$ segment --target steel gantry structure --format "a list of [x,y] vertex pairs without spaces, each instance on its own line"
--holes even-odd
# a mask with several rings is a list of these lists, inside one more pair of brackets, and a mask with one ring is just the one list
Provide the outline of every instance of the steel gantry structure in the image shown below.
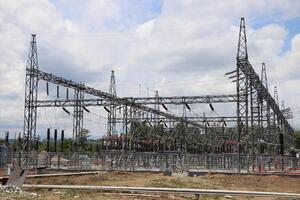
[[[32,37],[31,48],[26,73],[25,105],[24,124],[24,139],[30,141],[36,137],[36,125],[37,107],[60,107],[64,109],[70,107],[74,107],[73,120],[73,129],[74,139],[77,140],[83,127],[83,112],[90,106],[102,106],[108,113],[108,127],[107,136],[117,134],[116,123],[123,123],[127,134],[127,124],[133,122],[147,122],[156,125],[170,123],[180,123],[201,129],[207,129],[208,123],[220,123],[220,128],[226,123],[235,123],[236,134],[234,135],[232,144],[237,145],[237,151],[239,155],[243,153],[252,154],[264,154],[264,144],[274,144],[275,147],[280,146],[280,149],[272,148],[282,155],[284,154],[284,146],[287,146],[290,134],[294,131],[286,119],[292,115],[289,109],[280,109],[277,101],[270,95],[267,82],[266,70],[266,66],[263,62],[261,77],[255,72],[248,58],[247,42],[245,21],[243,17],[240,22],[240,27],[235,70],[226,74],[236,85],[236,94],[192,96],[178,96],[164,97],[156,95],[155,97],[118,97],[116,93],[115,75],[113,71],[110,82],[109,92],[104,92],[98,89],[42,71],[38,66],[36,42],[35,34]],[[187,116],[186,109],[190,109],[190,105],[195,104],[209,104],[213,111],[212,103],[231,103],[236,104],[236,116],[200,116],[198,112],[196,116]],[[41,100],[37,98],[38,88],[37,90],[38,82],[42,80],[47,82],[47,94],[48,92],[48,82],[57,85],[57,99],[51,100]],[[183,110],[181,117],[173,113],[168,109],[168,105],[182,106]],[[59,87],[66,87],[66,99],[59,98]],[[74,99],[69,98],[69,89],[74,90]],[[122,110],[122,116],[117,116],[116,110]],[[85,98],[85,94],[96,97],[97,98]],[[160,110],[161,106],[164,111]]]
[[[29,64],[26,70],[25,102],[24,123],[24,136],[25,140],[32,141],[32,137],[36,135],[36,120],[37,122],[36,113],[37,107],[40,107],[40,103],[42,103],[37,101],[38,81],[42,80],[48,83],[56,84],[58,90],[58,86],[62,86],[68,89],[74,89],[75,99],[70,101],[66,99],[67,102],[72,102],[74,107],[74,123],[73,134],[75,134],[74,138],[78,139],[81,129],[82,129],[83,109],[85,105],[83,105],[84,93],[94,96],[99,97],[111,102],[116,105],[122,105],[126,107],[130,107],[147,112],[160,116],[178,121],[200,128],[204,128],[203,124],[196,123],[170,113],[165,112],[149,107],[148,107],[141,103],[137,103],[126,98],[120,98],[113,94],[107,93],[97,89],[87,86],[82,83],[78,83],[74,81],[65,79],[61,77],[56,76],[52,74],[41,71],[38,66],[37,55],[36,40],[35,35],[33,35],[30,49],[31,49],[28,62]],[[57,95],[59,98],[59,93],[57,90]],[[93,101],[94,103],[100,100]]]
[[[110,101],[110,103],[111,104],[107,105],[109,109],[108,115],[107,126],[107,135],[109,136],[113,135],[117,133],[116,126],[116,106],[118,105],[113,102],[115,101]],[[110,94],[115,97],[117,96],[116,87],[114,71],[112,69],[111,74],[111,76],[109,88],[109,94]]]
[[[206,95],[202,96],[182,96],[164,97],[158,96],[160,97],[125,97],[119,98],[132,103],[147,105],[163,104],[165,105],[170,104],[174,105],[197,104],[222,103],[232,103],[237,101],[236,95]],[[37,100],[37,107],[71,107],[75,106],[76,102],[80,101],[84,107],[93,106],[107,106],[112,103],[109,99],[101,98],[95,99],[88,99],[74,100],[70,99],[42,100]]]
[[[79,100],[82,107],[86,107],[93,106],[101,106],[109,110],[108,115],[108,133],[110,133],[111,127],[115,127],[117,123],[118,124],[123,124],[123,132],[127,132],[128,124],[132,122],[148,122],[152,127],[151,123],[155,126],[161,123],[165,125],[164,128],[170,128],[179,120],[168,118],[163,118],[159,117],[155,114],[150,114],[134,109],[129,110],[123,105],[116,106],[111,100],[100,98],[96,99],[85,99]],[[158,110],[160,106],[168,110],[168,105],[173,105],[182,106],[187,109],[191,109],[190,106],[196,104],[229,103],[236,103],[236,95],[214,95],[192,96],[185,96],[163,97],[157,95],[156,97],[121,97],[129,102],[141,104],[151,106],[149,105],[154,105],[156,110]],[[191,122],[200,123],[205,125],[202,126],[206,129],[209,129],[205,123],[229,123],[233,124],[236,120],[236,117],[231,116],[213,117],[205,117],[197,115],[195,116],[184,116],[185,119]],[[72,107],[77,106],[78,100],[63,99],[58,99],[54,100],[37,100],[37,107],[62,107],[64,110],[68,107]],[[116,113],[116,110],[122,111],[123,115],[120,117],[115,117],[118,115],[111,115],[111,113]],[[114,134],[107,134],[110,136]],[[167,122],[170,125],[166,125]]]
[[[253,68],[248,58],[247,41],[245,19],[241,17],[240,24],[237,57],[236,58],[236,70],[235,70],[226,74],[227,75],[235,74],[229,78],[234,78],[236,83],[237,99],[237,136],[238,154],[241,155],[241,138],[250,139],[249,131],[251,134],[251,151],[253,156],[255,150],[255,146],[258,145],[257,149],[259,154],[263,153],[262,142],[267,135],[266,130],[269,131],[269,127],[263,128],[264,124],[262,122],[265,116],[267,122],[267,126],[270,126],[270,108],[273,112],[274,120],[274,127],[277,122],[280,128],[279,134],[280,154],[284,155],[284,135],[292,134],[293,130],[280,109],[278,104],[271,95],[268,90],[265,68],[265,64],[263,64],[262,71],[262,81]],[[249,145],[247,142],[245,149],[249,148]],[[263,112],[265,108],[268,111]]]
[[[189,122],[182,118],[177,116],[148,107],[140,103],[136,103],[131,101],[126,98],[120,98],[110,94],[102,91],[71,80],[68,80],[61,77],[56,76],[52,74],[44,72],[38,69],[33,69],[34,72],[31,74],[39,79],[37,80],[42,80],[56,84],[62,86],[76,90],[79,90],[87,94],[103,98],[113,102],[118,105],[124,105],[136,108],[137,109],[141,110],[168,118],[174,119],[179,121],[183,121],[185,123],[190,124],[197,127],[202,127],[202,125]],[[35,105],[37,108],[37,101],[35,101]],[[75,104],[77,100],[75,100],[74,102]]]

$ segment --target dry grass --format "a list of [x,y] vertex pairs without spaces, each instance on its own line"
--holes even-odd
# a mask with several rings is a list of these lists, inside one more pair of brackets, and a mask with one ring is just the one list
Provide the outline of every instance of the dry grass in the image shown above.
[[266,176],[244,175],[230,175],[218,174],[195,177],[175,176],[165,176],[160,173],[136,172],[107,172],[107,173],[96,175],[86,175],[63,177],[39,178],[26,179],[26,183],[31,184],[66,184],[75,185],[73,184],[82,185],[104,185],[109,186],[113,185],[120,186],[149,186],[156,187],[195,188],[218,189],[228,189],[249,190],[264,191],[287,192],[291,192],[300,193],[300,178],[295,178],[279,176]]
[[[26,183],[31,184],[59,184],[82,185],[131,186],[161,187],[184,188],[217,189],[249,190],[260,191],[289,192],[300,193],[300,178],[295,178],[275,176],[234,175],[224,175],[220,174],[212,175],[208,175],[197,177],[171,176],[165,176],[159,173],[135,172],[107,172],[107,173],[96,175],[86,175],[65,177],[37,178],[27,179]],[[143,199],[147,200],[162,199],[172,199],[176,200],[191,199],[195,198],[191,196],[169,195],[158,195],[160,194],[138,196],[138,195],[129,194],[125,195],[116,193],[112,194],[104,194],[99,192],[81,191],[74,191],[70,190],[62,191],[55,190],[51,191],[43,190],[38,191],[27,191],[40,194],[33,199],[53,200],[60,199],[81,199],[103,199],[114,200],[118,199],[131,200],[131,199],[138,200]],[[205,196],[201,199],[225,199],[225,197],[209,196]],[[260,199],[269,200],[275,198],[259,198],[237,197],[233,199]],[[9,197],[10,199],[24,199],[19,196]],[[2,194],[1,199],[5,199]]]

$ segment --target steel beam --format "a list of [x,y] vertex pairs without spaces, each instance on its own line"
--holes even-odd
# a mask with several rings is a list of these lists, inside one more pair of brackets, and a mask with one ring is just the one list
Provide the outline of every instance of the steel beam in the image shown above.
[[[174,105],[191,104],[196,104],[219,103],[232,103],[237,101],[236,95],[229,94],[231,95],[216,95],[194,96],[184,96],[162,97],[140,97],[136,98],[130,97],[125,97],[119,98],[131,102],[146,105],[156,105],[157,103],[166,105],[170,104]],[[77,100],[67,99],[65,100],[58,99],[54,100],[37,100],[37,107],[72,107],[76,105]],[[85,99],[79,100],[83,106],[87,107],[90,106],[108,106],[111,104],[111,100],[100,98],[96,99]]]
[[[184,117],[189,121],[202,123],[206,122],[213,123],[229,123],[238,121],[236,116],[213,117],[204,116],[206,117],[199,116],[195,116],[191,117],[192,116],[186,116],[188,117]],[[175,122],[177,122],[171,119],[163,118],[162,118],[158,120],[154,118],[142,116],[141,117],[131,118],[129,119],[133,122],[149,122],[149,123],[153,122],[157,122],[162,124],[164,123]],[[116,118],[116,122],[118,123],[122,123],[124,120],[124,118],[123,118],[119,117],[121,118]]]
[[69,88],[82,91],[82,92],[95,96],[109,100],[114,102],[118,105],[124,105],[128,106],[151,113],[167,118],[174,119],[175,121],[179,121],[187,124],[195,126],[201,128],[205,128],[202,124],[191,122],[181,117],[168,113],[157,110],[146,106],[140,103],[138,103],[132,102],[125,98],[121,98],[114,96],[110,94],[94,88],[78,83],[74,81],[65,79],[61,77],[56,76],[52,74],[44,72],[38,69],[27,69],[27,73],[32,73],[34,77],[38,78],[39,80],[43,80],[49,82]]

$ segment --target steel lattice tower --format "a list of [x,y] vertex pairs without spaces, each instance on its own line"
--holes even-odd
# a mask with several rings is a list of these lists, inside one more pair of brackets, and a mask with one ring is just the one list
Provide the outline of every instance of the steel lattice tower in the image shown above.
[[265,87],[268,91],[269,90],[268,87],[268,85],[267,72],[265,63],[262,63],[262,64],[261,79],[262,83]]
[[[262,145],[263,139],[263,133],[261,121],[262,107],[263,100],[262,93],[262,83],[258,85],[257,89],[253,85],[255,78],[254,80],[250,80],[250,99],[251,119],[251,125],[252,145],[252,153],[255,153],[255,151],[259,151],[256,153],[260,154],[263,153],[263,149]],[[249,79],[253,79],[252,74],[249,74]]]
[[[155,92],[155,100],[154,109],[159,110],[160,110],[160,108],[159,104],[160,106],[159,93],[157,89]],[[158,126],[158,121],[159,123],[160,118],[159,116],[155,114],[154,117],[154,125],[157,126]]]
[[[108,120],[108,126],[107,124],[108,130],[108,136],[110,136],[114,134],[116,134],[116,104],[113,103],[113,102],[109,105]],[[117,96],[116,87],[115,78],[114,69],[113,71],[112,69],[111,74],[109,89],[109,94],[115,97]]]
[[[279,125],[279,120],[275,113],[273,113],[273,123],[274,137],[274,141],[279,141],[279,136],[280,132]],[[278,92],[277,87],[278,86],[274,86],[274,93],[273,97],[275,101],[275,103],[279,106]],[[275,149],[275,154],[279,154],[279,149]]]
[[24,143],[23,150],[30,152],[33,148],[32,149],[33,143],[33,141],[36,137],[36,128],[37,112],[38,80],[37,76],[35,76],[39,68],[38,65],[38,57],[37,52],[36,35],[32,33],[32,39],[30,43],[30,47],[28,59],[26,67],[25,91],[25,99],[24,120],[23,135],[24,139]]
[[279,101],[278,94],[277,86],[274,86],[274,96],[275,102],[278,106],[279,105]]
[[[266,141],[270,143],[274,142],[273,141],[271,137],[271,129],[270,131],[271,126],[270,117],[271,119],[270,112],[270,106],[266,101],[262,101],[261,112],[262,131],[263,135],[263,140]],[[268,83],[266,67],[265,63],[262,63],[261,78],[261,82],[268,92],[269,91],[268,87]],[[272,154],[271,148],[268,148],[270,154],[271,152]]]
[[[247,135],[248,129],[248,90],[249,86],[248,75],[243,73],[245,70],[247,73],[248,63],[248,58],[247,43],[245,26],[245,22],[244,18],[241,18],[240,25],[238,45],[237,55],[236,59],[237,63],[236,74],[237,72],[236,78],[237,102],[237,144],[238,152],[239,156],[238,161],[240,164],[240,159],[241,147],[240,140],[242,135]],[[244,122],[241,120],[245,118]],[[240,165],[239,167],[239,172],[240,170]]]
[[285,104],[283,99],[281,102],[281,110],[285,110]]
[[83,129],[83,109],[82,100],[84,99],[84,95],[83,91],[82,91],[78,89],[74,90],[74,96],[75,102],[73,118],[73,142],[75,142],[76,146],[74,150],[76,151],[78,150],[77,147],[79,143],[79,139],[81,138],[81,134]]
[[[250,111],[251,118],[250,116],[251,128],[251,150],[252,154],[256,154],[255,153],[258,149],[260,153],[261,151],[261,146],[260,144],[262,136],[260,120],[261,118],[261,104],[262,98],[260,94],[261,92],[261,90],[256,90],[253,86],[251,81],[249,85],[250,99],[250,107],[251,113]],[[257,146],[257,143],[259,143],[259,146]],[[258,139],[259,141],[256,140]]]

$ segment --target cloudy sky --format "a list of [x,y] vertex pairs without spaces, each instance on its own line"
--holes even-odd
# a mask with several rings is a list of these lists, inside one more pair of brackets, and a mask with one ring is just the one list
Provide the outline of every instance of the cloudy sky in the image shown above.
[[[284,100],[285,106],[293,109],[295,118],[292,123],[295,128],[300,128],[300,28],[300,2],[296,0],[263,0],[259,1],[245,0],[219,1],[199,0],[14,0],[0,0],[0,133],[6,130],[17,131],[22,130],[25,69],[31,33],[37,34],[40,69],[71,79],[84,82],[99,89],[108,91],[110,72],[113,68],[116,74],[117,92],[119,96],[153,96],[156,89],[161,96],[219,94],[234,94],[234,86],[223,74],[235,68],[235,61],[239,21],[240,17],[246,17],[250,61],[257,72],[260,73],[261,63],[266,62],[270,92],[273,93],[274,85],[278,87],[280,101]],[[70,129],[72,119],[64,114],[60,109],[39,109],[39,130],[50,127]],[[100,125],[90,125],[91,121],[85,122],[93,128],[93,134],[104,134],[105,120],[92,118]],[[45,89],[42,82],[39,90]]]

